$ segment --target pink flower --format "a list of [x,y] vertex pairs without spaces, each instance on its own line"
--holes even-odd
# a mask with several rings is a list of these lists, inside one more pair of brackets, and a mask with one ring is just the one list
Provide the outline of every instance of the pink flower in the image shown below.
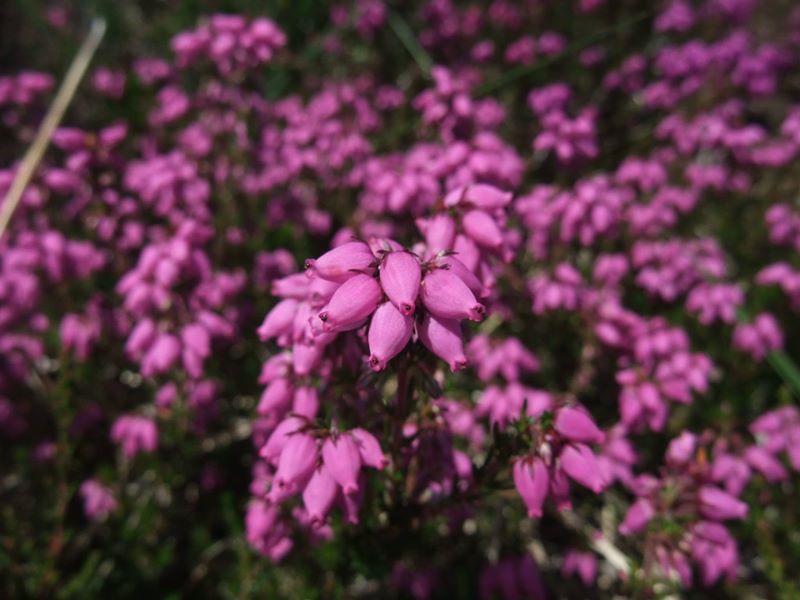
[[527,506],[529,518],[537,518],[542,516],[542,507],[547,496],[549,487],[549,471],[541,459],[522,459],[514,462],[513,471],[513,476],[515,487]]
[[577,573],[585,586],[589,587],[593,585],[597,576],[598,564],[597,557],[593,554],[589,552],[582,552],[574,550],[570,550],[565,555],[562,567],[562,574],[566,576],[572,575]]
[[395,251],[387,254],[380,267],[380,282],[383,290],[389,299],[404,316],[413,314],[421,280],[421,271],[418,259],[409,253]]
[[359,451],[362,463],[367,466],[380,470],[386,467],[390,463],[384,455],[377,439],[369,432],[361,428],[355,428],[349,432],[355,441]]
[[652,505],[648,499],[640,498],[633,503],[629,508],[623,520],[619,526],[619,532],[623,535],[632,535],[640,532],[644,530],[650,520],[656,515]]
[[359,273],[371,274],[373,268],[372,265],[377,261],[366,243],[358,241],[351,241],[343,244],[327,252],[315,260],[310,259],[306,261],[306,268],[308,273],[312,273],[321,278],[333,281],[342,282],[347,280]]
[[458,321],[447,319],[442,319],[426,313],[419,325],[418,330],[420,341],[433,353],[447,362],[453,372],[457,371],[465,367],[468,361],[464,353],[464,348],[461,333],[461,327]]
[[131,460],[140,452],[154,452],[158,442],[158,430],[154,421],[145,417],[125,415],[117,419],[112,426],[111,438],[116,444],[121,444],[124,455]]
[[290,331],[293,322],[298,308],[298,301],[290,298],[281,301],[269,312],[260,326],[257,331],[260,340],[265,341],[281,335]]
[[319,313],[318,317],[323,323],[323,331],[338,332],[351,330],[360,327],[364,322],[376,309],[381,297],[381,287],[373,277],[362,274],[358,274],[351,277],[340,286],[334,293],[326,307]]
[[782,464],[771,454],[765,448],[758,446],[749,446],[744,453],[744,458],[751,467],[763,475],[766,480],[771,483],[776,483],[788,479],[788,473]]
[[679,436],[671,441],[667,449],[666,458],[669,463],[676,465],[685,465],[694,458],[697,445],[697,436],[691,432],[685,431]]
[[317,389],[313,387],[303,386],[295,389],[292,405],[292,413],[306,418],[312,420],[316,417],[319,410],[319,401]]
[[570,441],[588,443],[603,443],[605,436],[601,430],[596,425],[586,410],[580,407],[576,407],[564,406],[557,413],[554,422],[554,427],[559,434]]
[[294,391],[292,384],[287,378],[280,377],[270,382],[261,395],[257,410],[258,414],[265,415],[274,412],[280,412],[285,410],[291,404]]
[[572,479],[596,493],[600,493],[606,485],[599,468],[595,456],[589,447],[582,444],[570,444],[563,449],[560,455],[560,465],[564,472]]
[[324,463],[333,478],[342,488],[345,495],[353,495],[359,490],[358,477],[361,467],[361,457],[358,445],[348,432],[335,437],[329,437],[322,446],[322,454]]
[[274,479],[273,489],[279,490],[284,489],[288,492],[294,492],[303,486],[312,473],[317,464],[319,452],[317,441],[307,433],[295,433],[289,437],[281,450]]
[[161,334],[155,340],[153,344],[142,359],[141,368],[142,375],[147,377],[163,373],[169,370],[176,362],[180,356],[181,352],[181,346],[180,342],[176,336],[167,334]]
[[378,307],[372,317],[368,333],[368,340],[370,351],[368,362],[371,368],[375,371],[383,370],[389,360],[398,354],[408,343],[411,338],[413,327],[413,320],[410,316],[404,315],[392,302],[385,302]]
[[445,214],[439,214],[427,219],[418,219],[416,222],[425,239],[427,251],[427,256],[431,257],[442,251],[448,251],[453,249],[456,233],[456,223],[451,217]]
[[272,432],[270,436],[260,450],[259,455],[273,463],[277,464],[279,458],[286,444],[292,435],[302,430],[306,424],[305,420],[296,416],[290,416],[279,423]]
[[462,217],[462,225],[466,233],[479,244],[491,250],[497,250],[503,245],[504,239],[502,231],[493,218],[485,212],[481,210],[470,210]]
[[436,259],[436,266],[443,269],[447,269],[462,280],[476,297],[485,298],[490,292],[472,271],[469,270],[464,263],[455,256],[451,255],[446,255]]
[[714,520],[742,519],[747,515],[748,509],[746,504],[718,488],[711,486],[704,486],[699,490],[698,495],[701,513],[707,518]]
[[324,522],[332,507],[339,489],[337,483],[332,476],[327,466],[323,464],[318,467],[313,473],[302,494],[303,502],[312,523],[316,524],[320,524]]
[[421,292],[421,297],[425,306],[434,316],[444,319],[458,320],[467,319],[478,321],[482,320],[485,314],[485,307],[479,303],[465,282],[454,273],[444,269],[435,269],[428,273],[422,281]]
[[118,504],[111,490],[94,479],[88,479],[83,482],[80,487],[80,494],[83,500],[84,506],[84,512],[87,518],[93,521],[102,521],[106,519],[110,513],[116,510]]
[[759,313],[752,323],[742,323],[737,325],[733,334],[733,346],[739,350],[748,353],[756,360],[762,360],[772,351],[780,350],[783,345],[783,332],[774,316],[768,313]]

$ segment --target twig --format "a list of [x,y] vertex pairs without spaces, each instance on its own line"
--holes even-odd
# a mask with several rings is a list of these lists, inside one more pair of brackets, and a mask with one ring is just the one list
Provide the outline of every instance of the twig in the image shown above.
[[58,92],[38,130],[33,142],[27,151],[0,208],[0,239],[5,232],[24,191],[33,175],[49,144],[53,133],[60,123],[94,54],[104,35],[107,23],[101,18],[95,18],[88,34],[71,64],[58,91]]

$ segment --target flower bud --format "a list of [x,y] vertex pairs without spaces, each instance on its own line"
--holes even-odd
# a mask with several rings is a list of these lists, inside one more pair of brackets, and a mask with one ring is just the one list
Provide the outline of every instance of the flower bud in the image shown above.
[[323,324],[323,331],[347,331],[358,328],[371,313],[376,309],[381,297],[381,287],[374,278],[367,275],[359,274],[352,277],[340,286],[331,298],[330,302],[318,315]]
[[271,309],[258,329],[257,333],[261,341],[265,342],[290,330],[299,304],[297,300],[291,299],[285,299],[280,302]]
[[372,370],[379,371],[384,369],[388,361],[402,351],[411,338],[413,327],[413,319],[409,316],[404,315],[390,302],[385,302],[378,307],[372,317],[368,334],[368,340],[370,352],[368,362]]
[[271,462],[275,463],[280,455],[291,436],[302,429],[307,424],[302,418],[291,416],[280,422],[275,428],[258,454],[263,458]]
[[744,457],[751,467],[762,474],[768,482],[773,483],[785,480],[789,475],[779,460],[777,459],[764,448],[759,446],[751,446],[745,450]]
[[694,456],[697,442],[697,436],[691,432],[685,431],[678,437],[673,439],[668,446],[666,453],[666,459],[668,463],[675,465],[684,465],[690,461]]
[[419,290],[421,277],[421,269],[418,259],[408,252],[392,252],[387,254],[380,268],[380,282],[384,292],[389,299],[404,316],[413,314]]
[[317,389],[309,386],[304,386],[296,389],[293,400],[292,411],[296,414],[309,419],[315,419],[319,409],[319,402]]
[[320,344],[295,343],[292,350],[292,358],[294,373],[301,377],[309,375],[321,359],[324,350],[324,346]]
[[307,297],[311,283],[306,274],[300,273],[295,273],[273,281],[271,287],[271,293],[276,296],[284,298],[292,298],[297,300],[301,300]]
[[287,379],[282,377],[274,380],[267,386],[261,396],[257,409],[258,414],[263,415],[284,410],[288,407],[291,401],[293,393],[293,388],[291,382]]
[[303,502],[312,524],[318,525],[324,522],[335,500],[338,491],[338,487],[336,482],[331,475],[327,467],[323,464],[318,467],[312,475],[302,494]]
[[155,341],[142,359],[141,370],[142,375],[147,377],[166,372],[175,364],[181,353],[181,344],[176,336],[167,334],[162,334],[157,337]]
[[534,459],[523,459],[515,462],[513,468],[513,476],[515,487],[527,506],[529,519],[541,517],[543,505],[548,493],[550,479],[547,467],[540,458]]
[[451,255],[447,255],[437,259],[436,263],[438,267],[448,270],[459,277],[463,281],[476,297],[486,298],[490,292],[483,284],[474,273],[467,268],[466,265],[455,256]]
[[356,428],[350,431],[350,433],[354,439],[358,447],[362,463],[367,466],[380,470],[386,467],[389,462],[382,452],[379,442],[371,433],[361,428]]
[[452,249],[460,261],[473,273],[477,273],[481,259],[481,253],[474,241],[470,237],[460,234],[456,236]]
[[644,529],[655,514],[653,507],[649,500],[641,498],[633,503],[629,508],[623,520],[619,526],[619,532],[623,535],[630,535],[638,533]]
[[143,319],[136,324],[128,338],[125,347],[125,353],[134,358],[140,356],[149,348],[155,339],[157,334],[155,323],[150,319]]
[[441,318],[458,320],[467,319],[478,321],[482,320],[485,314],[485,307],[479,303],[464,281],[455,274],[448,270],[436,269],[427,274],[422,282],[421,297],[426,308],[434,315]]
[[572,444],[565,447],[562,451],[560,457],[560,464],[566,474],[573,480],[597,493],[601,492],[606,485],[603,479],[595,456],[589,447],[583,444]]
[[183,343],[184,350],[189,349],[203,359],[207,358],[211,353],[211,339],[209,334],[205,327],[196,323],[192,323],[184,327],[181,332],[181,339]]
[[343,282],[351,278],[359,272],[368,270],[371,272],[375,258],[366,243],[359,241],[351,241],[332,249],[315,260],[310,258],[305,264],[308,272],[327,280]]
[[311,474],[316,465],[318,457],[318,448],[317,441],[311,436],[305,433],[297,433],[290,436],[283,448],[278,461],[278,467],[274,477],[274,483],[279,488],[288,488],[293,491],[297,489],[300,483],[307,479]]
[[341,282],[328,280],[318,277],[316,277],[311,280],[308,291],[308,302],[312,308],[320,308],[327,304],[332,296],[341,284]]
[[351,494],[344,494],[340,496],[344,512],[345,521],[350,524],[355,525],[359,524],[359,511],[364,498],[364,486],[363,484],[364,476],[362,473],[357,490]]
[[563,511],[572,509],[572,503],[569,494],[569,481],[563,469],[557,468],[551,472],[549,493],[558,510]]
[[700,504],[700,512],[707,518],[714,520],[741,519],[747,515],[748,511],[748,505],[731,495],[713,486],[703,486],[698,493],[698,497]]
[[502,232],[493,218],[486,213],[480,210],[470,210],[463,216],[462,225],[466,234],[480,245],[490,249],[497,249],[501,247],[504,241]]
[[605,439],[605,435],[596,425],[589,414],[583,408],[565,406],[560,409],[555,417],[554,426],[557,432],[563,437],[571,441],[587,443],[602,443]]
[[424,236],[427,249],[427,256],[431,257],[442,251],[452,250],[456,234],[456,223],[451,217],[445,214],[439,214],[428,219],[417,219],[416,224]]
[[263,385],[268,383],[279,377],[285,377],[289,372],[291,358],[289,352],[285,352],[275,355],[268,359],[263,365],[258,379],[258,383]]
[[419,340],[434,354],[448,363],[452,371],[457,371],[463,368],[468,362],[465,355],[461,333],[461,327],[458,321],[439,318],[427,313],[418,327]]
[[345,495],[352,495],[358,491],[358,477],[361,466],[361,459],[358,447],[354,439],[349,433],[339,435],[336,439],[329,437],[323,445],[322,452],[324,463],[335,481],[341,486]]
[[450,207],[465,203],[469,203],[477,207],[484,209],[494,209],[506,207],[511,201],[513,195],[509,192],[504,192],[494,186],[486,184],[471,184],[471,185],[460,187],[448,193],[445,197],[444,202],[445,206]]

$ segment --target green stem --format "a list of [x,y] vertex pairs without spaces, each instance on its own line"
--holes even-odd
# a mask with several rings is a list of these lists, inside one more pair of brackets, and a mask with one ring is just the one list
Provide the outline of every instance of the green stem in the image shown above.
[[426,51],[422,47],[417,40],[412,30],[408,24],[398,12],[390,11],[388,18],[389,25],[424,74],[429,77],[433,66],[433,61]]
[[796,396],[800,397],[800,370],[792,359],[783,351],[774,351],[767,356],[767,360],[772,367],[784,381],[792,390]]

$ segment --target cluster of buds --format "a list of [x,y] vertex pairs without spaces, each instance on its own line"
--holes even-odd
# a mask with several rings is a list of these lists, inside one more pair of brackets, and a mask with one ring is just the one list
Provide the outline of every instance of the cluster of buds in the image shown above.
[[[206,228],[187,221],[173,238],[146,246],[135,266],[120,279],[116,289],[123,297],[123,307],[137,322],[130,330],[125,346],[125,351],[131,359],[139,361],[142,374],[148,377],[164,373],[179,364],[192,379],[200,378],[204,374],[203,363],[210,356],[212,341],[216,339],[230,339],[234,332],[234,312],[221,313],[224,305],[241,291],[245,281],[242,273],[214,272],[203,244],[208,240]],[[180,318],[174,318],[173,313],[180,310]]]
[[448,362],[454,371],[466,364],[459,322],[465,319],[481,321],[486,308],[476,299],[475,292],[483,289],[476,277],[455,256],[438,256],[425,262],[392,240],[371,240],[371,244],[356,240],[342,244],[315,260],[307,260],[307,272],[312,276],[304,281],[294,277],[302,297],[287,297],[270,312],[259,329],[259,334],[263,342],[277,336],[279,342],[309,343],[319,346],[327,345],[340,333],[357,330],[369,322],[367,337],[370,351],[368,362],[373,370],[379,371],[407,345],[413,334],[433,352]]
[[[487,311],[481,300],[487,298],[494,283],[490,260],[493,255],[508,259],[511,250],[497,221],[497,215],[510,200],[510,196],[488,185],[474,185],[451,192],[444,200],[445,207],[460,213],[460,222],[448,213],[417,221],[425,237],[425,243],[414,246],[413,251],[388,238],[372,238],[366,242],[351,238],[316,259],[306,261],[306,273],[291,275],[273,283],[273,294],[283,298],[266,317],[258,331],[263,342],[275,338],[279,345],[308,353],[320,360],[324,348],[340,333],[358,330],[367,324],[368,362],[370,369],[380,371],[415,338],[455,370],[463,368],[467,363],[461,331],[461,320],[482,321]],[[315,359],[306,371],[311,372],[317,364]]]
[[783,245],[792,247],[796,250],[800,251],[800,214],[789,205],[784,203],[772,205],[765,214],[765,220],[769,230],[770,238],[771,242],[777,245]]
[[632,356],[621,359],[622,368],[618,372],[616,378],[621,387],[619,402],[621,420],[627,426],[633,428],[646,427],[655,431],[663,430],[668,413],[668,401],[689,404],[693,401],[693,393],[703,393],[708,390],[713,364],[708,355],[690,351],[688,337],[682,329],[669,327],[660,318],[636,320],[626,334],[636,340],[632,349]]
[[312,525],[322,525],[338,498],[343,506],[349,522],[358,523],[358,507],[363,496],[363,486],[360,475],[363,466],[382,470],[388,463],[376,438],[364,429],[358,428],[342,432],[315,428],[309,420],[299,416],[291,416],[278,424],[260,451],[260,456],[275,469],[271,479],[270,488],[266,493],[266,499],[270,504],[277,505],[301,493],[307,517]]
[[736,543],[722,522],[746,518],[748,506],[733,494],[718,487],[714,480],[714,470],[706,458],[707,454],[698,436],[686,431],[670,443],[666,453],[666,465],[660,478],[649,475],[640,475],[629,486],[637,497],[636,501],[631,505],[619,527],[620,534],[628,536],[644,532],[652,521],[675,522],[683,525],[672,535],[666,535],[661,527],[653,527],[651,563],[644,566],[648,570],[657,565],[665,576],[677,575],[685,586],[690,586],[692,582],[691,560],[696,562],[701,570],[704,585],[711,585],[722,576],[735,577],[739,562]]
[[569,496],[569,483],[570,479],[596,493],[602,492],[610,482],[600,467],[601,464],[589,444],[602,444],[605,440],[605,435],[597,426],[589,413],[582,406],[566,404],[547,414],[550,418],[539,418],[528,430],[532,440],[531,452],[515,460],[513,467],[513,479],[516,488],[526,505],[529,518],[541,518],[543,506],[549,496],[559,510],[568,510],[572,505]]
[[158,444],[158,430],[155,421],[146,417],[134,415],[124,415],[116,420],[111,429],[111,440],[121,446],[124,457],[131,459],[142,452],[154,452]]
[[751,322],[738,324],[734,330],[732,339],[733,345],[736,349],[747,353],[756,361],[762,360],[771,352],[779,350],[783,347],[784,336],[781,328],[774,316],[769,313],[759,313]]
[[179,33],[172,41],[172,48],[177,58],[177,64],[184,68],[202,59],[208,59],[215,64],[220,74],[225,75],[245,71],[270,62],[277,51],[286,46],[286,37],[282,30],[271,20],[261,17],[248,22],[243,16],[218,14],[211,17],[208,22],[201,25],[196,30]]
[[581,110],[576,117],[570,117],[567,112],[567,106],[572,96],[572,90],[565,84],[557,83],[530,91],[528,98],[528,105],[538,118],[541,125],[541,130],[534,139],[533,146],[534,151],[552,151],[561,163],[569,164],[595,158],[599,153],[596,136],[597,108],[589,106]]
[[730,325],[735,322],[737,311],[744,303],[744,292],[739,285],[731,283],[707,283],[703,282],[694,287],[688,295],[686,301],[686,307],[688,311],[697,313],[698,319],[702,324],[707,326],[718,320]]

